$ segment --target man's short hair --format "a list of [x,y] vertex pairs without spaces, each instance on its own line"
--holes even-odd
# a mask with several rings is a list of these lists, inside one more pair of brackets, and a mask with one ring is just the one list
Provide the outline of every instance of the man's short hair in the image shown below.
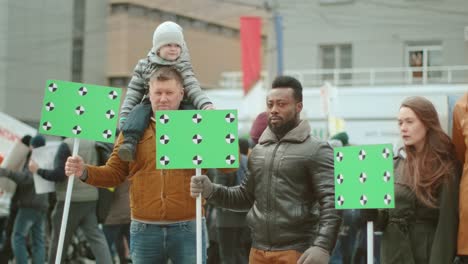
[[183,87],[183,78],[181,74],[175,67],[169,66],[164,66],[153,72],[150,77],[150,82],[154,80],[161,81],[165,81],[174,80],[178,83]]
[[274,80],[272,84],[272,89],[281,88],[289,88],[293,89],[293,95],[296,101],[298,102],[302,102],[303,100],[302,90],[303,90],[301,83],[296,79],[290,76],[279,76],[274,79]]

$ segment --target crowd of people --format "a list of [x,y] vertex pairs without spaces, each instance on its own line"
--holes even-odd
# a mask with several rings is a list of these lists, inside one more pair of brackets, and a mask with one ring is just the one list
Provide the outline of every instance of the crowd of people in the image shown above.
[[[302,83],[290,76],[279,76],[275,78],[265,99],[265,110],[253,123],[249,139],[239,139],[239,169],[212,169],[194,177],[194,170],[184,169],[161,170],[156,168],[156,122],[153,115],[157,110],[215,109],[214,105],[201,89],[191,67],[189,54],[180,26],[172,22],[164,22],[154,32],[152,49],[136,66],[123,104],[119,126],[121,131],[113,147],[83,140],[77,155],[72,157],[73,139],[64,139],[55,156],[53,169],[43,169],[27,154],[21,171],[0,169],[0,177],[9,177],[18,185],[8,217],[1,218],[3,239],[2,259],[13,259],[18,263],[55,263],[67,181],[75,180],[64,244],[62,263],[70,262],[68,251],[78,230],[85,237],[96,263],[113,263],[118,258],[120,263],[169,263],[177,264],[196,263],[196,242],[195,197],[201,195],[206,203],[202,223],[202,263],[296,263],[300,264],[365,263],[365,223],[372,220],[381,234],[378,238],[380,249],[376,251],[376,262],[414,264],[467,263],[468,247],[468,205],[463,202],[468,194],[466,147],[468,143],[468,92],[455,104],[452,139],[443,131],[434,105],[424,97],[408,97],[401,103],[397,120],[403,145],[395,155],[395,208],[374,210],[335,210],[333,146],[349,146],[347,133],[339,133],[328,142],[312,136],[310,123],[300,117],[304,108]],[[32,174],[56,183],[55,195],[35,194]],[[32,138],[24,137],[22,142],[32,149],[45,145],[45,138],[39,135]],[[112,198],[100,206],[100,201],[110,193]]]

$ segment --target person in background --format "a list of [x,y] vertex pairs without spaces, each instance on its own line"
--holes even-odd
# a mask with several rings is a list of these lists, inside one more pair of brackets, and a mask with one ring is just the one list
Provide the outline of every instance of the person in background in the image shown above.
[[[367,261],[367,222],[362,220],[360,210],[354,209],[349,210],[343,210],[343,220],[338,237],[338,240],[330,260],[330,264],[346,264],[350,263],[355,264],[365,264]],[[348,134],[344,131],[332,136],[329,141],[333,148],[350,146]],[[374,234],[374,264],[380,264],[380,234]]]
[[[251,244],[250,233],[246,223],[246,219],[247,211],[243,212],[237,212],[222,208],[216,208],[216,223],[220,260],[220,264],[247,264]],[[214,170],[214,182],[224,186],[235,186],[241,184],[247,172],[247,155],[249,151],[249,144],[247,139],[239,138],[240,161],[239,168],[237,171],[226,174],[221,172],[218,170]]]
[[398,153],[394,160],[395,208],[378,210],[362,210],[368,220],[374,221],[377,230],[383,231],[381,247],[381,262],[388,264],[434,264],[451,263],[455,260],[458,222],[458,196],[459,168],[455,153],[455,148],[450,139],[441,127],[436,109],[430,101],[423,97],[408,97],[402,102],[398,117],[398,123],[404,146]]
[[463,166],[463,172],[460,185],[459,208],[459,227],[458,234],[457,253],[460,257],[461,263],[468,263],[468,147],[468,92],[466,92],[457,102],[454,108],[453,117],[453,121],[452,138],[455,148],[458,160]]
[[[112,259],[110,253],[103,231],[99,228],[96,212],[98,196],[98,191],[96,187],[90,186],[76,179],[74,183],[69,210],[69,213],[63,245],[62,263],[66,257],[66,251],[76,230],[80,228],[83,232],[90,246],[97,263],[112,263]],[[52,215],[52,231],[48,263],[51,264],[55,263],[62,219],[68,182],[68,177],[66,177],[64,168],[67,157],[71,156],[74,142],[74,138],[67,138],[59,147],[54,160],[54,170],[48,170],[39,168],[37,163],[33,160],[30,161],[29,166],[30,170],[47,180],[55,182],[57,199]],[[93,164],[97,164],[99,159],[94,141],[84,140],[81,139],[78,153],[88,162]]]
[[338,147],[349,146],[349,137],[347,133],[343,131],[344,132],[340,132],[334,135],[330,138],[329,142],[332,147]]
[[257,144],[260,137],[268,125],[268,116],[267,112],[260,112],[262,113],[258,114],[252,125],[250,132],[250,138],[251,142],[250,143],[250,147],[252,148]]
[[[7,177],[15,182],[17,185],[16,193],[18,210],[15,220],[12,235],[11,242],[16,264],[27,264],[29,259],[28,246],[28,237],[31,236],[31,258],[33,264],[42,264],[46,261],[45,244],[45,229],[47,217],[47,211],[49,206],[48,193],[40,194],[36,194],[33,177],[27,166],[30,155],[28,155],[24,169],[20,172],[15,172],[4,168],[0,168],[0,177]],[[45,139],[42,135],[37,135],[30,140],[30,149],[37,148],[45,145]]]
[[115,244],[115,249],[117,252],[120,264],[124,264],[128,263],[125,241],[126,242],[130,243],[130,224],[131,220],[130,215],[129,186],[129,182],[127,180],[115,188],[107,217],[106,218],[103,227],[103,229],[110,251]]
[[[130,242],[130,217],[129,182],[126,181],[114,188],[98,188],[99,195],[97,206],[97,210],[98,222],[103,224],[103,231],[113,259],[115,264],[115,253],[117,253],[119,261],[118,263],[125,264],[129,262],[128,251],[128,246]],[[96,142],[96,149],[99,156],[97,165],[101,166],[105,165],[113,152],[114,144],[101,142]],[[116,135],[119,135],[120,131],[116,131]]]
[[[356,226],[355,215],[358,214],[357,210],[343,210],[342,217],[342,223],[335,248],[334,249],[330,260],[330,264],[350,264],[352,259],[353,250],[355,246],[358,228],[359,223],[358,222]],[[332,147],[339,147],[348,146],[349,140],[348,134],[345,132],[341,132],[334,135],[330,138],[329,142]],[[357,223],[359,220],[357,218]]]
[[[81,156],[69,157],[64,170],[68,176],[74,176],[91,185],[102,187],[115,187],[128,179],[130,183],[130,201],[131,215],[130,238],[132,263],[138,264],[155,263],[165,263],[170,259],[173,264],[187,264],[196,262],[196,202],[190,195],[190,179],[194,170],[186,169],[163,170],[156,168],[156,121],[152,117],[136,150],[135,161],[129,162],[121,159],[118,154],[119,149],[124,140],[123,135],[119,135],[112,154],[105,166],[98,166],[85,165]],[[184,95],[183,78],[179,71],[173,67],[162,67],[151,74],[149,93],[152,111],[163,110],[178,110]],[[204,218],[202,224],[202,249],[203,263],[206,263],[206,226]]]
[[[9,260],[13,258],[13,252],[10,241],[11,241],[11,236],[13,231],[13,227],[17,212],[17,196],[13,196],[10,200],[2,204],[0,211],[0,264],[8,264]],[[20,140],[23,145],[29,148],[32,135],[25,135]],[[25,163],[29,155],[25,157]]]
[[[329,144],[311,136],[311,129],[308,121],[299,119],[303,108],[301,83],[291,76],[278,76],[274,81],[266,100],[268,119],[268,126],[260,137],[258,143],[251,152],[248,162],[248,173],[241,184],[233,187],[227,187],[212,183],[206,175],[192,176],[191,187],[192,198],[202,194],[208,202],[220,207],[236,210],[248,210],[247,221],[252,233],[252,246],[249,258],[251,264],[270,263],[327,264],[335,244],[341,220],[339,211],[335,210],[334,191],[333,152]],[[314,213],[314,208],[318,202],[320,211],[318,221]]]

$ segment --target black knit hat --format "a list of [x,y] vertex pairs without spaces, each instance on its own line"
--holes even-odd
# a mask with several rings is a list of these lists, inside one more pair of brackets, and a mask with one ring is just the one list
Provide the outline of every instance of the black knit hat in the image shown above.
[[250,136],[254,143],[258,145],[258,141],[264,131],[268,125],[268,115],[266,112],[262,112],[257,116],[252,125],[250,132]]
[[30,144],[33,148],[37,148],[45,145],[46,140],[45,139],[43,136],[38,134],[39,135],[37,135],[31,139]]
[[22,137],[21,140],[21,141],[24,145],[29,147],[31,139],[32,138],[31,135],[26,135]]
[[349,141],[349,138],[346,132],[341,132],[336,134],[330,139],[333,139],[341,141],[343,145],[344,146],[348,145]]

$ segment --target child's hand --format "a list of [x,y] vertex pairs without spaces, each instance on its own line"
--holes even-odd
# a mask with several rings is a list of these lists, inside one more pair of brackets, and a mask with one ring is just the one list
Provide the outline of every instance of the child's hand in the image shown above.
[[207,105],[202,109],[205,110],[215,110],[216,109],[213,104],[209,104]]

